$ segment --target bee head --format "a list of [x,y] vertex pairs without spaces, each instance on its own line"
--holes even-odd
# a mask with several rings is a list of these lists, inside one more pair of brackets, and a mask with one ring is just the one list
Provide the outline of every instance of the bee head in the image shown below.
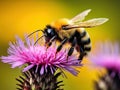
[[46,42],[50,40],[52,37],[57,36],[57,32],[56,32],[55,28],[54,28],[49,25],[47,25],[44,31]]

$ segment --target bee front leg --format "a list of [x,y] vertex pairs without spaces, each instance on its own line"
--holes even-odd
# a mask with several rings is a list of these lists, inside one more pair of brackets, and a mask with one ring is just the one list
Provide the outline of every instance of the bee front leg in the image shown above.
[[56,35],[52,37],[49,41],[49,42],[46,43],[47,47],[51,46],[53,41],[55,40],[57,36]]

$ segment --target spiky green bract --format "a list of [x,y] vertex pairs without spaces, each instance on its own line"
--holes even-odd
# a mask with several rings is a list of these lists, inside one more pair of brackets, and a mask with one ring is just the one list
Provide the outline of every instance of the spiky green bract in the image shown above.
[[114,72],[110,70],[109,69],[108,73],[102,76],[99,76],[99,80],[98,81],[94,81],[95,90],[120,90],[120,77],[118,73],[119,72]]
[[19,76],[19,78],[15,79],[18,81],[17,88],[19,90],[64,90],[60,87],[63,86],[62,82],[64,81],[59,81],[57,80],[58,78],[61,74],[62,73],[58,72],[55,74],[53,74],[49,72],[45,73],[42,75],[38,73],[34,72],[34,71],[32,68],[31,70],[24,72],[23,71],[23,76]]

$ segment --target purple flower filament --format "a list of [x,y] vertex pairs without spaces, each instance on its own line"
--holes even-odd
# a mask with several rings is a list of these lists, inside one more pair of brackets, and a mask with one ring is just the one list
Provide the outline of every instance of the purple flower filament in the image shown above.
[[76,75],[80,72],[74,68],[82,65],[78,63],[80,62],[77,60],[77,56],[73,55],[72,55],[67,58],[67,53],[69,52],[65,49],[63,49],[57,53],[56,52],[56,48],[55,46],[51,46],[47,48],[44,43],[43,45],[38,44],[34,45],[35,41],[34,41],[32,37],[32,39],[28,38],[27,37],[24,43],[20,38],[17,37],[17,41],[15,43],[11,43],[9,44],[10,46],[8,50],[8,56],[3,56],[1,57],[2,61],[2,62],[11,64],[12,66],[12,68],[19,67],[24,66],[22,65],[28,64],[23,70],[23,72],[27,71],[33,68],[35,69],[35,72],[39,72],[41,75],[45,73],[50,72],[51,72],[53,75],[57,68],[58,69],[62,70],[66,70],[68,71],[74,75]]

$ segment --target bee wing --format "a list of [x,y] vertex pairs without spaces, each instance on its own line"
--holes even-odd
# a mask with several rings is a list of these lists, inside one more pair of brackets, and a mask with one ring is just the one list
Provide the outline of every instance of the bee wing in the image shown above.
[[95,19],[91,19],[83,22],[78,22],[74,25],[69,25],[64,27],[65,31],[66,30],[74,28],[89,28],[97,26],[102,24],[108,21],[108,19],[106,18],[93,18]]
[[76,22],[81,21],[85,19],[85,15],[86,17],[90,11],[91,11],[91,9],[87,9],[89,10],[86,10],[81,13],[80,13],[76,16],[71,19],[72,22]]
[[83,22],[79,22],[76,24],[80,27],[83,27],[88,28],[86,27],[90,28],[88,27],[94,27],[102,24],[108,21],[108,18],[94,18]]

